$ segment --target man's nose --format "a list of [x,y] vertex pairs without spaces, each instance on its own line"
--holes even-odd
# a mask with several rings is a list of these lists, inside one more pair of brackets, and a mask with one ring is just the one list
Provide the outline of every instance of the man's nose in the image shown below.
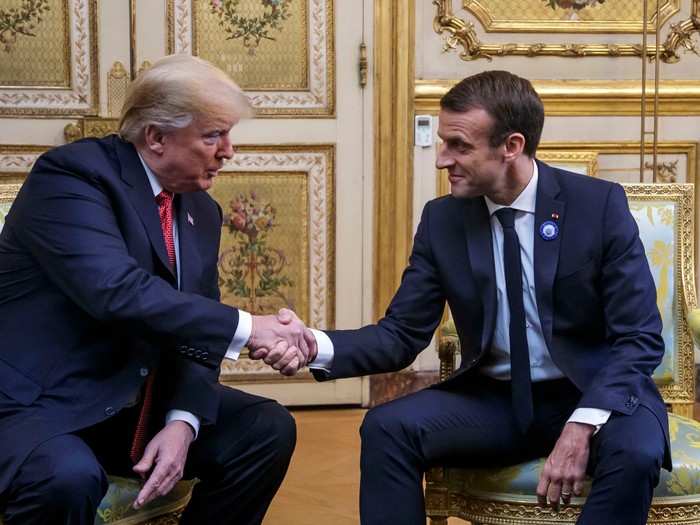
[[228,134],[220,136],[219,147],[217,153],[217,157],[222,158],[228,159],[232,158],[235,150]]
[[438,144],[436,160],[436,168],[441,169],[446,168],[454,164],[454,159],[450,155],[446,154],[446,148],[444,143]]

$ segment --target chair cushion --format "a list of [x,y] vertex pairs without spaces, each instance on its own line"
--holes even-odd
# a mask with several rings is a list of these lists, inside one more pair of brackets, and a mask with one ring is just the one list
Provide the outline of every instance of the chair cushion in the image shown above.
[[189,502],[193,481],[181,481],[168,494],[153,501],[138,510],[134,510],[132,505],[141,487],[141,483],[135,479],[110,476],[110,484],[107,493],[99,505],[94,525],[101,525],[105,524],[116,525],[138,524],[154,517],[159,516],[182,509]]
[[[700,423],[696,421],[669,413],[669,420],[673,465],[673,472],[662,470],[659,483],[654,492],[654,498],[663,498],[685,496],[700,496]],[[457,477],[464,482],[464,489],[469,493],[484,499],[506,499],[510,497],[525,496],[534,497],[545,458],[535,460],[503,468],[475,469],[449,469],[449,477],[453,479]],[[584,495],[588,494],[590,487],[590,479],[584,489]]]

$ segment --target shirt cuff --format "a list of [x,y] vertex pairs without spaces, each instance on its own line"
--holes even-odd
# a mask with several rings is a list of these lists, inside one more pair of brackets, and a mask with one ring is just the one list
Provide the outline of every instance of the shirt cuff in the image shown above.
[[317,355],[313,362],[309,364],[309,368],[323,370],[329,373],[333,363],[334,355],[334,347],[332,341],[325,332],[314,329],[311,330],[315,337],[317,345]]
[[196,441],[200,426],[200,422],[198,417],[191,413],[186,411],[177,409],[172,409],[174,410],[169,410],[166,414],[166,425],[172,421],[178,420],[183,421],[189,424],[192,428],[194,432],[194,438]]
[[239,316],[238,324],[233,338],[226,352],[224,357],[231,360],[237,360],[243,347],[245,346],[250,338],[252,330],[252,316],[247,312],[242,310],[238,310]]
[[574,422],[592,425],[595,427],[594,435],[599,431],[603,424],[607,422],[612,411],[592,408],[577,408],[570,417],[567,422]]

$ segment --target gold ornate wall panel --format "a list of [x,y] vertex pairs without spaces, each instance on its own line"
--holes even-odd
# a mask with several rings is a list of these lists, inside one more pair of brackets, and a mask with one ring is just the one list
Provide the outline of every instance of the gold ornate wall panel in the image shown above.
[[96,0],[0,0],[0,116],[55,116],[96,114],[98,110]]
[[[640,57],[643,53],[640,39],[619,38],[614,36],[624,33],[641,33],[643,28],[642,2],[638,0],[619,0],[600,3],[595,0],[580,9],[568,9],[560,6],[573,4],[568,1],[552,0],[553,9],[542,0],[465,0],[461,12],[455,13],[452,0],[433,0],[434,12],[433,28],[443,39],[445,52],[460,49],[459,56],[462,60],[491,59],[501,56],[512,55],[528,57],[545,56],[574,57]],[[668,63],[678,62],[683,52],[698,52],[697,43],[694,39],[700,29],[699,0],[692,0],[684,19],[666,29],[667,22],[680,11],[680,0],[659,0],[661,8],[659,22],[665,40],[658,43],[661,60]],[[550,33],[538,41],[516,37],[509,41],[494,37],[494,31],[513,33]],[[563,32],[597,33],[590,40],[554,35]],[[656,53],[656,46],[651,42],[646,53],[651,59]],[[651,1],[650,12],[655,13],[655,3]],[[652,17],[650,30],[654,29],[656,20]]]
[[262,0],[167,0],[168,50],[175,53],[189,53],[209,60],[231,75],[246,91],[259,116],[278,117],[327,117],[335,114],[335,80],[333,0],[281,0],[275,3]]
[[[643,29],[643,3],[639,0],[613,0],[602,3],[595,0],[588,7],[577,9],[578,5],[571,1],[566,2],[531,0],[511,0],[507,2],[500,0],[463,0],[463,7],[474,15],[488,32],[546,32],[617,33],[641,33]],[[679,11],[681,0],[660,0],[660,25],[665,24],[669,18]],[[649,27],[653,28],[656,21],[656,0],[651,0],[649,4],[648,21]]]
[[[219,264],[220,284],[223,302],[241,307],[253,313],[273,313],[283,306],[294,309],[308,325],[323,329],[334,327],[335,283],[335,208],[334,185],[334,147],[329,145],[315,146],[241,146],[220,173],[211,193],[224,210],[224,223]],[[222,370],[222,382],[265,381],[279,377],[262,362],[250,360],[244,354],[238,361],[225,361]],[[312,381],[310,374],[306,373],[296,380]]]

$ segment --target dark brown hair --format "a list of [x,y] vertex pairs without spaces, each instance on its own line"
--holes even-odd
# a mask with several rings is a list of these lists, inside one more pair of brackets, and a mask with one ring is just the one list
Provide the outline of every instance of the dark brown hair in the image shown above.
[[525,138],[524,152],[530,157],[534,157],[540,139],[544,121],[544,111],[542,102],[529,81],[506,71],[487,71],[466,78],[455,85],[442,97],[440,104],[442,109],[454,112],[466,112],[472,109],[480,108],[486,111],[493,119],[494,123],[489,140],[491,147],[500,146],[510,134],[516,132],[521,133]]

